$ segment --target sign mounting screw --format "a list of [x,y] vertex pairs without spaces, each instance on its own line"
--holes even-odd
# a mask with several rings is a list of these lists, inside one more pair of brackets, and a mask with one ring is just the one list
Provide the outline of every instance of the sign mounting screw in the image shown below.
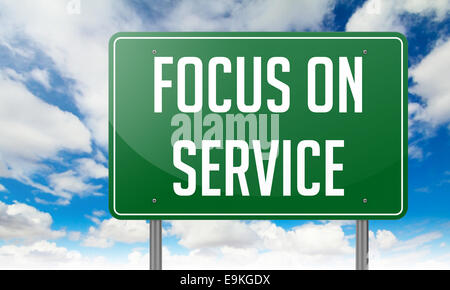
[[365,205],[368,201],[367,198],[365,198],[362,200]]
[[365,55],[367,54],[367,50],[365,48],[363,51],[364,56]]
[[152,200],[152,203],[156,203],[157,201],[156,197],[155,199],[154,197]]
[[152,51],[152,54],[156,54],[157,52],[156,48],[155,50],[154,48]]

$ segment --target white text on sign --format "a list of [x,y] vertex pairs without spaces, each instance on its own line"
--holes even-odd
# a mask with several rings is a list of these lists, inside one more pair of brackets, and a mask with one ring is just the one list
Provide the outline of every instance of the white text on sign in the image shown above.
[[[236,176],[239,183],[240,191],[244,197],[250,195],[245,174],[249,168],[250,150],[253,151],[261,196],[270,196],[278,151],[282,147],[283,196],[291,196],[291,140],[270,140],[269,152],[264,159],[260,140],[232,140],[228,135],[225,141],[222,137],[215,140],[201,140],[201,145],[197,144],[200,140],[192,141],[191,138],[173,140],[173,166],[187,175],[187,185],[183,187],[180,182],[174,182],[173,189],[178,196],[193,196],[197,187],[197,174],[195,169],[182,161],[182,151],[186,150],[188,155],[197,155],[197,149],[201,148],[202,170],[201,174],[202,196],[232,196],[237,191],[234,182]],[[280,65],[282,73],[290,73],[291,64],[286,57],[270,57],[266,63],[266,82],[280,91],[279,100],[275,100],[274,96],[269,96],[264,105],[261,93],[262,73],[262,57],[253,57],[253,78],[250,82],[253,86],[253,100],[251,104],[245,102],[245,85],[249,83],[245,78],[245,57],[235,58],[236,92],[235,96],[226,96],[220,105],[217,101],[217,72],[221,66],[221,73],[232,74],[232,60],[225,57],[212,57],[208,63],[207,90],[204,91],[203,78],[204,64],[199,57],[183,57],[177,60],[176,92],[178,110],[183,113],[200,113],[204,105],[204,94],[207,94],[208,108],[213,113],[229,113],[234,99],[239,112],[246,114],[255,114],[265,105],[273,114],[282,114],[290,108],[291,91],[288,85],[276,78],[276,67]],[[296,190],[302,196],[317,196],[323,185],[326,196],[344,196],[344,189],[334,187],[334,172],[343,170],[343,164],[334,161],[334,149],[344,147],[344,140],[325,140],[323,145],[314,140],[301,140],[296,146],[297,163]],[[333,109],[333,71],[336,66],[329,57],[311,57],[307,63],[307,106],[310,112],[321,114],[329,112]],[[350,89],[354,105],[353,112],[363,113],[362,72],[362,57],[354,57],[353,74],[347,57],[339,57],[337,65],[339,74],[339,99],[338,109],[340,113],[348,113],[348,86]],[[174,65],[173,57],[154,57],[154,111],[160,114],[163,110],[164,89],[172,87],[172,80],[163,78],[163,70],[166,66]],[[306,153],[311,157],[320,157],[320,151],[324,152],[325,184],[306,180],[307,165],[305,165]],[[318,104],[316,97],[316,70],[318,66],[324,66],[324,103]],[[186,104],[186,66],[194,66],[194,95],[189,97],[194,103]],[[220,188],[212,188],[210,182],[211,172],[225,170],[225,186],[223,193]],[[225,165],[210,162],[210,150],[224,147]],[[234,154],[237,149],[240,153],[240,164],[236,166]],[[263,160],[267,160],[266,171]]]

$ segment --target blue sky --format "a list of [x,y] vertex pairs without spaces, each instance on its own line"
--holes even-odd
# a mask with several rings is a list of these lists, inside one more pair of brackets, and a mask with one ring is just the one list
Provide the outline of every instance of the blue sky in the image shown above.
[[[193,0],[141,1],[65,0],[48,2],[42,1],[0,1],[0,170],[0,268],[148,268],[148,224],[144,221],[117,221],[108,213],[107,147],[107,43],[110,36],[117,31],[399,31],[407,36],[409,47],[409,117],[408,212],[404,218],[394,221],[370,221],[370,269],[450,268],[450,136],[450,38],[450,5],[448,1],[390,1],[382,0],[352,1],[333,0],[303,1],[236,0],[210,1]],[[164,223],[164,268],[237,268],[354,269],[355,226],[353,221],[290,221],[168,221]]]

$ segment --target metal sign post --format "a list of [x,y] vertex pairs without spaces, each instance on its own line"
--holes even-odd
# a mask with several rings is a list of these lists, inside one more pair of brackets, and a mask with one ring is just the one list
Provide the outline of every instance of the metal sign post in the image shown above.
[[162,270],[162,220],[150,220],[150,250],[149,254],[150,264],[150,270]]
[[368,220],[357,220],[356,223],[356,270],[368,270],[368,242],[369,244],[368,237]]

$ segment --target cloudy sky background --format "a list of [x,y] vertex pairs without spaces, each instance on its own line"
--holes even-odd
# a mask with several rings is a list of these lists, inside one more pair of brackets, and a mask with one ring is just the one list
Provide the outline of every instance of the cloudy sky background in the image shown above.
[[[229,0],[217,1],[195,0],[132,1],[80,0],[22,0],[18,1],[0,0],[0,268],[148,269],[149,224],[145,221],[120,221],[112,218],[108,212],[107,129],[107,44],[110,36],[119,31],[397,31],[406,35],[409,45],[409,207],[407,215],[399,221],[370,221],[370,269],[450,269],[450,72],[450,1],[324,0],[311,1]],[[276,269],[353,269],[355,265],[355,221],[165,221],[163,225],[163,269],[225,268]]]

